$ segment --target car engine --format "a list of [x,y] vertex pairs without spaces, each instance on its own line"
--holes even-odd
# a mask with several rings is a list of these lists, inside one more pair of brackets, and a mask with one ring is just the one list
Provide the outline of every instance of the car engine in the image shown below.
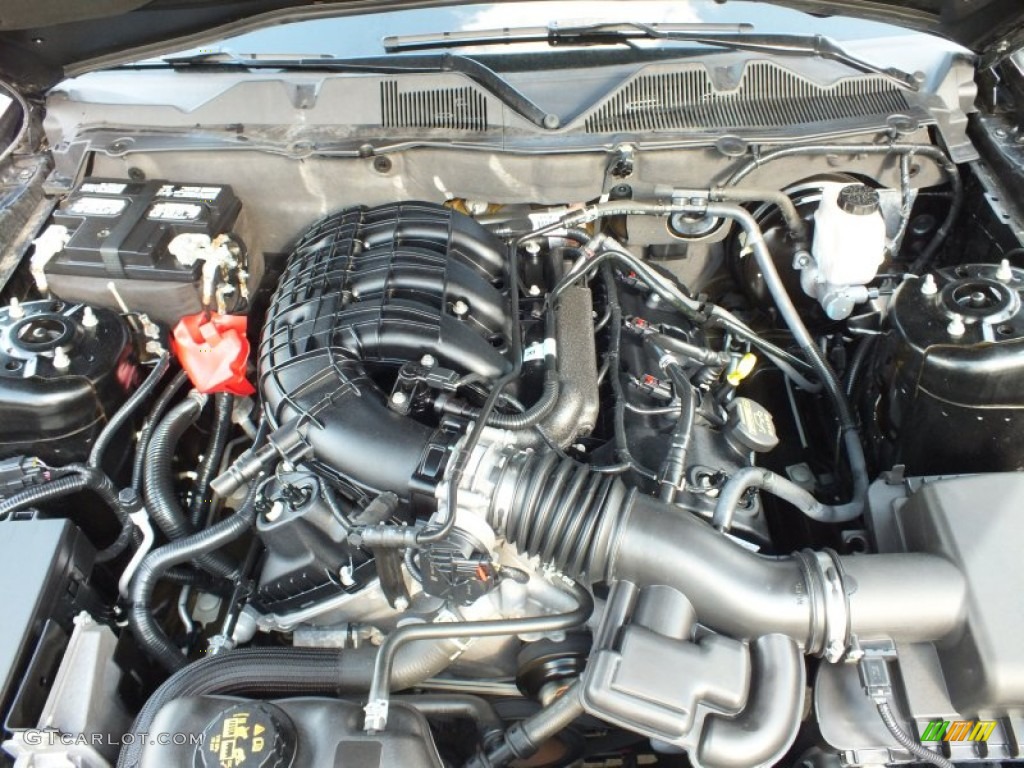
[[[1014,761],[1024,747],[1019,499],[1024,488],[1024,276],[1009,223],[986,205],[979,171],[910,119],[877,132],[858,129],[839,138],[659,151],[618,145],[597,163],[571,152],[473,165],[433,150],[368,151],[335,167],[303,165],[304,190],[274,176],[280,157],[250,174],[239,161],[204,164],[188,151],[148,151],[144,134],[96,155],[85,173],[61,177],[65,156],[48,178],[52,209],[36,226],[0,309],[0,505],[3,583],[15,584],[4,642],[6,752],[21,766],[422,766],[687,765],[718,768]],[[47,129],[58,134],[62,106],[55,101]]]

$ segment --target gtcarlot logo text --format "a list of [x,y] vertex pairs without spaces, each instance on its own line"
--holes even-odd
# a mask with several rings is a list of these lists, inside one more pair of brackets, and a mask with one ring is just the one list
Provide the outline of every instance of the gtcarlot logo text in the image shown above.
[[114,746],[121,747],[136,744],[150,746],[181,745],[198,746],[204,744],[204,735],[200,733],[170,733],[166,732],[154,733],[141,732],[122,734],[95,733],[87,734],[72,734],[49,730],[29,729],[21,733],[23,741],[28,746],[88,746],[96,748],[106,746]]

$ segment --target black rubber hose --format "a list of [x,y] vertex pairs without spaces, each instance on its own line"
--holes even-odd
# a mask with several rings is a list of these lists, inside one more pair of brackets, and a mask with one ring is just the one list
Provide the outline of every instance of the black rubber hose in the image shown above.
[[848,397],[852,396],[858,380],[860,372],[864,366],[871,352],[878,337],[873,335],[862,337],[858,343],[845,373],[844,380],[844,391]]
[[586,713],[581,698],[580,682],[572,685],[557,699],[550,705],[510,727],[499,741],[484,754],[477,754],[465,764],[465,768],[500,768],[517,759],[526,760],[536,754],[545,742],[567,728],[577,719]]
[[205,523],[212,505],[210,483],[218,473],[225,448],[230,435],[235,398],[230,393],[216,393],[214,400],[215,404],[213,422],[208,443],[203,460],[200,464],[196,476],[194,493],[190,507],[190,521],[193,529],[199,529]]
[[485,748],[501,736],[504,730],[504,723],[490,703],[482,697],[465,694],[417,694],[391,697],[391,701],[408,705],[418,710],[426,717],[466,718],[472,720],[476,725],[482,742]]
[[[158,580],[171,567],[188,562],[227,544],[238,538],[254,524],[257,512],[255,502],[258,486],[254,484],[241,507],[230,517],[194,535],[178,539],[152,552],[143,559],[131,582],[129,622],[137,642],[152,659],[173,672],[185,666],[187,659],[169,639],[151,613],[150,602]],[[239,576],[236,571],[224,575],[233,580]]]
[[687,456],[691,441],[696,412],[696,399],[693,387],[679,366],[675,364],[669,364],[666,368],[673,382],[681,406],[680,417],[672,433],[668,452],[660,469],[658,481],[660,486],[659,498],[666,503],[674,503],[677,494],[683,484]]
[[161,580],[175,585],[192,587],[197,590],[214,594],[224,598],[231,595],[234,589],[234,584],[225,580],[216,578],[205,572],[186,566],[170,568],[161,575]]
[[187,371],[180,370],[163,390],[155,402],[142,427],[138,437],[133,465],[131,487],[136,491],[141,493],[144,472],[147,456],[147,448],[152,430],[162,418],[173,399],[188,380]]
[[[144,475],[144,493],[149,515],[163,533],[172,541],[183,538],[192,532],[179,504],[172,477],[173,460],[180,438],[195,422],[203,408],[203,398],[190,395],[171,410],[153,431],[148,448],[148,465]],[[217,576],[230,577],[237,567],[221,553],[200,553],[196,562],[204,569]]]
[[939,768],[955,768],[954,763],[943,756],[925,747],[902,728],[897,720],[888,703],[884,701],[878,701],[877,708],[883,722],[896,741],[913,755]]
[[158,359],[152,370],[135,391],[115,413],[98,436],[94,444],[87,461],[89,467],[101,467],[103,455],[120,430],[133,416],[141,404],[150,396],[170,367],[171,360],[169,352],[164,352]]
[[96,562],[101,563],[112,560],[124,552],[131,542],[134,527],[127,512],[120,504],[115,487],[107,475],[95,467],[79,464],[73,464],[54,470],[60,476],[42,485],[26,489],[0,503],[0,520],[6,519],[13,512],[35,504],[53,501],[68,495],[85,490],[92,490],[110,508],[117,518],[121,530],[114,542],[107,547],[97,552]]

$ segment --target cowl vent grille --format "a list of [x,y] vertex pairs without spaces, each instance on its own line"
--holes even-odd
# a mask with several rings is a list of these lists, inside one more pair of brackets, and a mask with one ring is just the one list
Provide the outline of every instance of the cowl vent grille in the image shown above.
[[717,90],[704,67],[685,71],[638,75],[615,93],[586,119],[586,130],[591,133],[631,131],[762,129],[854,119],[860,117],[883,117],[908,110],[908,103],[899,87],[882,77],[871,75],[845,78],[829,86],[822,86],[770,62],[751,62],[746,68],[738,86],[732,90]]
[[487,96],[470,86],[450,88],[421,90],[399,90],[398,81],[386,81],[381,83],[382,125],[387,128],[430,128],[466,131],[484,131],[488,129]]

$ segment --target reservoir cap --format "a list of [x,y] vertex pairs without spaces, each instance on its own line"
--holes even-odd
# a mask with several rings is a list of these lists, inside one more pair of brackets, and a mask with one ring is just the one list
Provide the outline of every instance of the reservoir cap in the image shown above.
[[296,737],[294,725],[286,713],[275,705],[264,702],[245,702],[223,710],[213,718],[204,730],[202,744],[197,747],[194,763],[195,768],[286,768],[292,763],[296,749]]
[[855,215],[867,215],[872,214],[879,210],[880,198],[877,190],[862,184],[851,184],[844,187],[839,191],[837,201],[840,209],[847,213]]

